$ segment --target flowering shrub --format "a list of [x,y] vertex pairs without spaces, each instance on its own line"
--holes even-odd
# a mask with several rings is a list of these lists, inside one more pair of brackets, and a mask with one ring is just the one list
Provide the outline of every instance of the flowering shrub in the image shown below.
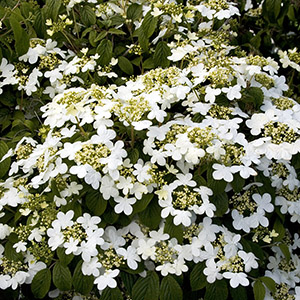
[[[233,30],[237,16],[254,14],[253,4],[249,0],[241,6],[225,0],[175,1],[59,1],[49,0],[40,11],[37,2],[19,3],[2,12],[3,29],[15,39],[16,57],[5,48],[0,67],[2,102],[10,108],[12,95],[19,95],[17,106],[6,110],[14,115],[14,122],[7,118],[2,122],[2,131],[9,143],[1,141],[0,224],[0,287],[4,296],[19,299],[152,299],[225,299],[241,300],[300,299],[299,225],[300,221],[300,182],[298,178],[300,151],[300,104],[291,97],[294,93],[287,83],[285,68],[300,70],[300,55],[297,49],[279,50],[279,65],[274,58],[248,53],[236,44],[238,33]],[[31,25],[37,36],[30,36]],[[37,14],[32,22],[32,10]]]

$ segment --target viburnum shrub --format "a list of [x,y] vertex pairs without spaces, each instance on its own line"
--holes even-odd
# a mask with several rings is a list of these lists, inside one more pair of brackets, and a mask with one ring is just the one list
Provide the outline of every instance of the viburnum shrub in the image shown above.
[[[279,63],[273,58],[247,52],[236,43],[239,32],[233,30],[240,15],[251,18],[257,14],[261,6],[254,8],[252,2],[239,3],[222,0],[189,1],[58,1],[50,0],[41,8],[36,1],[18,2],[10,8],[0,8],[3,34],[15,40],[16,53],[10,52],[8,43],[3,46],[3,58],[0,66],[2,102],[8,103],[14,95],[19,95],[16,105],[8,105],[7,114],[14,113],[14,122],[6,118],[1,131],[10,130],[1,142],[0,222],[0,286],[4,299],[131,299],[135,300],[226,299],[285,300],[300,299],[300,261],[299,257],[300,189],[299,173],[300,165],[300,107],[287,83],[285,68],[300,72],[300,54],[297,49],[275,49]],[[13,131],[25,125],[30,131]]]

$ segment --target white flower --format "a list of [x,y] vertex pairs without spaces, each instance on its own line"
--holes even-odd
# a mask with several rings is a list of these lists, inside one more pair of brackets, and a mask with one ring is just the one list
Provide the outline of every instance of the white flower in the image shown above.
[[154,246],[155,242],[154,240],[150,239],[149,240],[139,239],[138,241],[137,254],[142,255],[142,259],[145,260],[149,258],[153,260],[155,259],[155,253],[156,247]]
[[89,229],[94,230],[98,228],[97,223],[98,225],[101,221],[101,218],[97,216],[91,216],[90,214],[86,213],[84,213],[82,217],[77,218],[77,222],[85,229]]
[[228,167],[220,164],[215,163],[212,167],[216,170],[213,173],[213,178],[217,180],[219,180],[223,179],[227,182],[231,182],[233,181],[233,177],[232,172],[233,174],[232,167]]
[[13,247],[14,248],[15,248],[17,253],[21,252],[25,252],[27,248],[26,249],[27,242],[22,241],[18,241],[20,242],[14,244]]
[[247,253],[244,251],[240,250],[239,252],[238,250],[238,254],[243,260],[245,271],[248,272],[252,269],[254,268],[258,268],[258,264],[256,260],[258,259],[252,252]]
[[138,263],[136,263],[141,261],[141,260],[139,256],[137,254],[136,248],[132,246],[130,246],[126,249],[122,248],[117,249],[117,254],[121,255],[125,258],[130,269],[135,270],[138,268]]
[[257,211],[259,212],[261,211],[262,213],[267,212],[271,213],[274,209],[274,207],[272,203],[271,202],[271,195],[267,193],[264,193],[262,196],[256,193],[252,195],[253,200],[257,203],[258,207]]
[[146,163],[144,166],[144,163],[142,159],[139,159],[135,165],[134,166],[135,169],[132,174],[136,176],[138,181],[141,182],[143,182],[148,180],[152,177],[151,176],[148,171],[150,170],[151,166],[149,163]]
[[218,88],[214,89],[209,86],[207,86],[207,88],[205,90],[206,95],[205,96],[205,101],[207,102],[214,103],[215,101],[216,96],[221,94],[221,89]]
[[214,260],[212,259],[210,259],[206,261],[206,267],[203,272],[207,277],[206,280],[210,283],[211,283],[215,282],[216,278],[218,280],[222,279],[222,274],[219,273],[220,269],[216,264]]
[[99,262],[97,257],[93,257],[88,261],[84,261],[82,265],[82,273],[87,276],[92,275],[96,277],[97,277],[100,275],[100,271],[99,270],[102,266],[103,265]]
[[40,228],[34,228],[28,238],[29,241],[35,240],[36,242],[40,242],[42,240],[42,236],[46,234],[45,233],[44,231],[39,229]]
[[118,203],[114,208],[115,212],[119,214],[119,213],[123,212],[127,215],[129,215],[131,214],[133,210],[132,205],[136,202],[136,198],[131,198],[116,196],[118,197],[114,198],[114,201]]
[[118,275],[120,271],[117,269],[113,270],[106,270],[104,274],[102,275],[101,275],[94,280],[94,284],[97,284],[97,287],[99,291],[103,291],[106,287],[115,288],[117,285],[117,283],[115,279],[114,278]]
[[230,283],[231,287],[235,288],[240,285],[244,286],[248,286],[249,285],[249,281],[246,274],[242,272],[235,273],[229,272],[224,272],[223,274],[224,278],[229,279],[230,279]]

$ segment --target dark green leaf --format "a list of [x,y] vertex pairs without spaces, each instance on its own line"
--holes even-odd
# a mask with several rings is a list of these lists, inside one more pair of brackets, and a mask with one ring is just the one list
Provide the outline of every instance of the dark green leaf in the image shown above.
[[144,18],[143,22],[142,23],[141,27],[147,38],[150,38],[154,32],[157,24],[157,17],[154,17],[151,13],[151,11],[149,11]]
[[57,262],[54,267],[53,270],[53,282],[54,284],[59,290],[64,291],[70,290],[72,285],[72,278],[71,273],[68,267],[65,266],[59,262]]
[[158,226],[161,220],[161,216],[160,215],[161,211],[161,207],[159,205],[156,200],[156,198],[153,199],[156,201],[151,201],[151,202],[145,210],[140,213],[139,214],[141,222],[145,225],[151,229],[156,229]]
[[113,48],[112,44],[110,40],[105,39],[103,40],[102,40],[100,44],[97,48],[97,52],[100,56],[99,61],[100,65],[104,66],[105,65],[109,64],[109,63],[111,60],[113,52]]
[[171,55],[171,51],[166,42],[162,41],[161,41],[157,44],[153,58],[156,66],[161,66],[164,68],[165,68],[169,67],[170,63],[170,62],[167,57]]
[[228,197],[226,193],[224,192],[219,194],[215,194],[210,198],[210,202],[214,204],[216,207],[215,216],[221,217],[222,216],[227,212],[229,204],[228,203]]
[[119,29],[115,28],[110,28],[108,31],[108,33],[112,34],[121,35],[125,35],[127,34],[123,31]]
[[60,0],[46,0],[46,4],[44,8],[43,9],[44,14],[46,19],[51,19],[55,21],[56,21],[59,14],[59,10],[61,6],[62,1]]
[[154,195],[149,193],[150,194],[144,194],[141,199],[137,199],[136,203],[133,206],[133,211],[134,213],[138,213],[146,209],[148,205],[152,199]]
[[133,287],[132,292],[132,299],[135,300],[158,300],[159,298],[159,278],[156,272],[154,271],[149,271],[146,277],[144,278],[139,278],[138,280]]
[[107,206],[107,202],[97,190],[91,190],[86,194],[85,198],[86,204],[88,208],[93,214],[97,216],[101,216],[104,212],[105,211]]
[[132,64],[126,57],[122,56],[121,55],[118,59],[118,64],[121,70],[127,74],[130,75],[132,75],[134,71],[133,68]]
[[234,179],[231,183],[232,186],[234,191],[237,193],[239,193],[243,188],[245,184],[245,179],[244,179],[238,174],[234,174]]
[[19,21],[16,20],[14,16],[11,16],[9,20],[10,20],[10,24],[14,34],[15,42],[15,48],[18,55],[19,56],[20,56],[26,53],[29,47],[29,37],[27,33],[22,27],[19,22]]
[[141,27],[139,28],[135,31],[134,35],[137,35],[138,36],[138,40],[140,45],[142,49],[146,52],[148,51],[149,39],[149,37],[148,39],[144,31],[144,29],[143,31]]
[[196,264],[192,271],[190,275],[190,284],[193,292],[194,291],[200,290],[202,289],[206,286],[207,282],[206,277],[203,272],[203,271],[205,267],[205,263],[200,263]]
[[265,276],[259,278],[267,287],[272,293],[275,293],[276,291],[276,283],[272,278]]
[[50,270],[46,268],[47,269],[43,269],[37,272],[34,277],[31,284],[31,290],[33,294],[36,298],[40,299],[44,298],[47,294],[50,288],[51,282],[51,272]]
[[265,296],[265,288],[261,281],[257,280],[254,284],[253,287],[254,299],[257,300],[263,300]]
[[94,276],[87,276],[83,275],[82,270],[82,265],[83,261],[79,261],[74,271],[73,278],[73,286],[76,292],[77,292],[83,295],[89,295],[93,287],[94,283]]
[[182,290],[180,286],[174,278],[170,275],[167,276],[162,279],[162,280],[160,288],[160,300],[179,300],[183,299],[183,294]]
[[173,217],[169,216],[166,220],[165,226],[164,228],[164,232],[169,234],[172,239],[172,237],[176,238],[179,243],[182,243],[183,239],[183,225],[181,224],[180,223],[177,227],[173,222]]
[[147,59],[146,59],[144,63],[143,64],[143,68],[146,69],[151,69],[155,68],[155,64],[153,58],[151,57]]
[[100,300],[123,300],[123,297],[121,291],[117,288],[112,289],[108,287],[108,288],[105,289],[102,294]]
[[129,158],[131,163],[134,164],[136,164],[139,158],[139,152],[137,148],[133,148],[135,149],[130,149],[128,154],[128,158]]
[[[6,159],[0,163],[0,179],[4,177],[4,176],[10,168],[11,159],[10,157]],[[0,141],[0,161],[4,155],[10,150],[4,141]]]
[[225,280],[216,280],[214,283],[207,285],[205,295],[204,300],[217,300],[215,299],[222,300],[226,300],[228,296],[228,291],[227,284]]
[[[17,240],[13,240],[15,241],[8,240],[5,245],[4,256],[8,259],[14,261],[21,261],[23,257],[23,256],[21,252],[17,253],[15,249],[14,247],[13,249],[13,245],[19,241]],[[10,236],[9,237],[10,239]]]
[[273,229],[274,229],[277,234],[278,232],[278,236],[273,238],[274,240],[274,241],[278,242],[282,240],[286,233],[286,230],[279,218],[276,218]]
[[70,255],[65,254],[65,248],[59,247],[61,248],[57,248],[56,252],[60,262],[61,262],[62,265],[67,266],[72,260],[74,256],[73,254],[68,254]]
[[127,19],[134,21],[139,19],[142,15],[142,5],[136,4],[138,3],[134,3],[130,5],[127,10]]
[[249,299],[247,297],[246,287],[244,287],[240,285],[239,286],[235,288],[231,288],[230,286],[230,293],[232,297],[232,300],[245,300]]
[[279,244],[280,249],[288,262],[289,262],[290,258],[291,258],[291,254],[289,248],[286,244],[281,243],[280,246]]
[[94,11],[89,5],[85,5],[80,8],[80,14],[83,24],[88,27],[95,24],[96,22],[96,16]]
[[120,275],[122,281],[128,293],[131,295],[132,291],[132,289],[137,279],[137,275],[126,273],[128,272],[121,272]]
[[243,94],[242,101],[246,103],[253,103],[257,109],[262,105],[264,97],[263,93],[261,89],[262,88],[255,87],[251,87],[247,89],[246,89]]

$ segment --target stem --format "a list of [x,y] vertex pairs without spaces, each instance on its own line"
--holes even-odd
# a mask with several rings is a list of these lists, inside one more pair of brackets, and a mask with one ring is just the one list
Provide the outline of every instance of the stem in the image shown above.
[[[18,1],[15,5],[11,10],[10,12],[13,12],[20,4],[20,0],[18,0]],[[0,21],[3,22],[7,15],[9,11],[7,10],[5,14],[1,19]]]
[[76,118],[78,128],[80,129],[81,134],[85,137],[87,137],[87,133],[85,132],[83,128],[80,124],[78,117],[76,115],[75,119]]
[[74,22],[74,26],[76,33],[78,40],[79,38],[79,33],[78,26],[76,22],[76,19],[74,10],[72,7],[72,13]]
[[62,31],[62,33],[65,37],[75,52],[77,52],[77,49],[74,45],[70,39],[64,31]]

